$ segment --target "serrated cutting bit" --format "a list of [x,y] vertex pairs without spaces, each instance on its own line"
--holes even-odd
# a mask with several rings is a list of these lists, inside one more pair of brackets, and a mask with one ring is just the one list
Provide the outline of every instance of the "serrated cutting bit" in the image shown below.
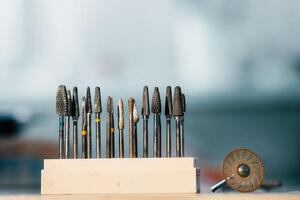
[[123,100],[121,99],[119,99],[118,104],[118,122],[119,138],[119,158],[124,158],[124,132],[123,134],[124,126],[124,109]]
[[133,146],[134,140],[133,142],[134,126],[133,112],[134,106],[134,100],[133,98],[129,98],[128,101],[128,105],[129,121],[129,157],[132,158],[134,157],[134,150]]
[[153,113],[153,157],[161,157],[161,115],[160,117],[161,111],[161,102],[160,95],[158,87],[155,87],[152,98],[151,112]]
[[100,115],[102,111],[101,96],[100,89],[101,88],[97,87],[95,89],[94,103],[95,121],[95,126],[96,144],[96,158],[101,158],[101,117]]
[[60,159],[64,158],[64,115],[65,117],[68,111],[68,106],[67,91],[65,86],[64,85],[60,85],[57,90],[56,97],[56,112],[59,116],[59,157]]
[[171,145],[171,122],[173,106],[172,103],[172,93],[171,88],[169,85],[166,89],[165,109],[166,123],[166,157],[170,157],[172,156]]
[[174,119],[175,117],[176,131],[176,157],[180,157],[184,156],[182,154],[184,146],[182,142],[183,142],[183,135],[180,129],[181,125],[181,121],[183,116],[183,111],[182,96],[181,89],[178,85],[176,88],[175,86],[174,98],[173,113]]
[[133,120],[134,124],[133,139],[133,149],[134,153],[133,153],[135,158],[139,157],[138,156],[138,145],[137,130],[137,124],[139,120],[138,112],[137,109],[136,102],[134,102],[133,111]]
[[150,113],[149,98],[148,86],[144,86],[143,91],[143,104],[142,108],[143,126],[143,157],[148,157],[148,125],[148,121]]
[[78,96],[78,92],[77,87],[73,87],[72,105],[71,114],[73,121],[73,157],[74,159],[78,158],[78,119],[80,114],[79,113],[79,107]]
[[70,158],[70,123],[71,109],[72,105],[71,101],[72,101],[71,97],[71,93],[68,89],[67,94],[67,111],[66,115],[65,130],[65,148],[64,146],[65,153],[64,157],[67,159],[68,158]]
[[82,137],[82,158],[87,158],[87,121],[86,104],[86,99],[84,96],[82,99],[82,133],[81,131]]
[[90,89],[91,88],[87,87],[86,96],[86,105],[87,121],[87,158],[92,158],[92,132],[91,134],[92,130],[91,123],[92,107],[91,98]]
[[107,132],[106,151],[106,154],[107,158],[113,158],[115,157],[114,140],[114,116],[113,101],[112,97],[109,96],[107,102],[107,130],[106,128]]

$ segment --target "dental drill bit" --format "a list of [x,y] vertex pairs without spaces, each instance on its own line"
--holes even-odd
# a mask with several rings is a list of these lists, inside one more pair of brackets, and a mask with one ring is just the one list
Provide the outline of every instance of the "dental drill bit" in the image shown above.
[[115,157],[114,144],[114,118],[113,111],[114,113],[113,106],[113,101],[112,97],[109,96],[108,98],[107,105],[107,113],[108,111],[107,120],[107,131],[106,152],[107,158],[113,158]]
[[183,111],[181,119],[180,128],[180,147],[181,153],[180,153],[183,158],[184,156],[184,115],[186,111],[186,103],[185,96],[186,95],[182,94],[182,103]]
[[172,93],[171,88],[169,85],[166,89],[165,109],[166,123],[166,157],[170,157],[172,156],[171,145],[171,125],[172,109]]
[[143,104],[142,108],[143,124],[143,158],[148,157],[148,121],[150,113],[149,102],[149,98],[148,87],[146,86],[144,86],[143,91]]
[[95,90],[94,104],[95,120],[95,126],[96,144],[96,158],[101,158],[101,120],[100,115],[102,111],[101,97],[100,88],[98,87],[96,87]]
[[181,122],[183,114],[182,96],[181,92],[181,88],[178,86],[175,87],[174,98],[173,113],[174,119],[175,117],[176,133],[176,157],[181,157],[184,155],[180,154],[184,151],[180,149],[184,146],[182,146],[181,137],[183,136],[180,130]]
[[64,85],[60,85],[57,90],[56,97],[56,112],[59,116],[59,157],[60,159],[64,158],[64,153],[63,155],[64,149],[64,117],[67,113],[68,111],[67,109],[68,107],[67,102],[68,104],[67,95],[67,91],[65,86]]
[[86,99],[84,96],[82,99],[82,133],[81,131],[82,135],[82,158],[87,158],[87,121],[86,104]]
[[118,122],[119,138],[119,158],[124,158],[124,132],[123,134],[124,126],[124,109],[123,100],[121,99],[119,99],[118,104]]
[[133,120],[134,124],[133,139],[134,143],[133,141],[133,149],[134,153],[133,153],[135,158],[139,157],[138,156],[138,146],[137,131],[137,124],[139,120],[138,112],[137,109],[136,102],[134,102],[133,111]]
[[161,157],[161,119],[160,115],[161,111],[161,102],[160,95],[158,87],[155,87],[154,92],[152,98],[151,112],[152,112],[154,117],[153,120],[153,157]]
[[91,124],[92,107],[91,98],[90,89],[91,88],[87,87],[86,96],[86,105],[87,121],[87,158],[92,158],[92,146],[91,127],[92,129]]
[[71,108],[71,93],[68,89],[67,94],[67,111],[66,115],[65,130],[65,148],[64,146],[65,154],[65,159],[70,158],[70,124]]
[[77,87],[73,87],[72,105],[71,114],[73,122],[73,157],[74,159],[78,158],[78,126],[79,110],[78,93]]
[[128,105],[129,121],[129,157],[132,158],[134,157],[133,143],[134,143],[133,139],[134,129],[134,123],[133,114],[134,104],[134,100],[133,98],[129,98],[128,101]]

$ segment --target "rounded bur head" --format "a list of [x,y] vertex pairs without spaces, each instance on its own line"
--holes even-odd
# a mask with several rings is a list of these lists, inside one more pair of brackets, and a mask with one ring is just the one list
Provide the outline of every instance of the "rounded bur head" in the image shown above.
[[118,128],[120,129],[124,129],[124,109],[123,100],[121,99],[119,99],[118,104]]
[[178,85],[175,89],[174,95],[174,99],[173,114],[175,116],[183,116],[183,111],[182,96],[181,89]]
[[101,113],[102,112],[102,108],[101,99],[100,87],[96,87],[95,89],[94,104],[94,109],[95,111],[93,112],[97,113]]
[[161,113],[161,102],[160,95],[158,87],[155,87],[152,98],[151,112],[155,114],[157,114]]
[[107,100],[107,111],[108,113],[112,113],[112,115],[114,111],[113,108],[113,101],[112,97],[109,96]]
[[129,98],[128,101],[128,111],[129,113],[133,113],[134,103],[134,99],[133,98]]
[[172,116],[172,108],[173,110],[172,106],[173,108],[172,101],[172,93],[171,88],[169,85],[166,89],[166,93],[165,106],[165,115],[169,117]]
[[86,112],[88,113],[92,113],[92,105],[91,100],[90,87],[87,87],[86,96]]
[[137,109],[136,102],[134,102],[133,109],[133,119],[134,123],[137,123],[139,121],[139,117]]
[[57,90],[56,99],[56,113],[59,115],[67,115],[68,113],[68,97],[66,87],[65,85],[60,85]]
[[79,105],[78,96],[78,92],[77,87],[73,87],[73,91],[72,104],[72,116],[77,119],[78,119],[79,115],[80,115],[79,112]]
[[144,116],[149,116],[150,114],[149,98],[149,96],[148,87],[146,86],[144,86],[143,93],[143,99],[142,114]]

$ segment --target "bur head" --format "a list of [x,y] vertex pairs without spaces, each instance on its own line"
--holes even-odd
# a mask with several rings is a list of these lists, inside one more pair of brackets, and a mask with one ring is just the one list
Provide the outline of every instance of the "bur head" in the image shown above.
[[113,114],[114,110],[113,109],[113,98],[109,96],[107,100],[107,112]]
[[71,116],[72,106],[72,99],[70,90],[67,90],[67,97],[68,101],[67,106],[67,111],[66,115],[69,116]]
[[87,115],[86,110],[86,97],[83,97],[82,100],[82,123],[83,129],[85,125],[86,127],[86,119],[87,121],[86,116],[87,116],[86,113]]
[[172,93],[171,88],[169,85],[166,89],[166,93],[165,106],[165,115],[168,117],[172,116],[172,111],[173,107],[172,102]]
[[182,94],[182,99],[183,111],[185,114],[186,110],[186,101],[185,96],[186,95]]
[[136,102],[134,102],[133,109],[133,119],[134,123],[137,123],[139,121],[139,117],[137,109]]
[[175,86],[174,99],[173,114],[175,116],[183,116],[183,111],[182,96],[181,89],[178,85],[176,88]]
[[133,98],[129,98],[128,101],[128,112],[132,114],[133,113],[133,109],[135,100]]
[[90,87],[87,87],[86,96],[86,112],[88,113],[92,113],[92,105],[91,100]]
[[121,99],[119,99],[118,104],[118,129],[122,130],[123,128],[124,130],[124,109],[123,100]]
[[94,107],[95,113],[101,113],[102,111],[101,95],[100,91],[100,87],[96,87],[95,90],[94,103]]
[[64,85],[60,85],[57,90],[56,99],[56,113],[59,115],[67,115],[68,111],[68,100],[66,86]]
[[151,112],[155,114],[160,114],[161,112],[161,102],[160,95],[158,87],[155,87],[152,98]]
[[73,91],[72,104],[72,113],[71,111],[72,116],[74,119],[78,119],[80,114],[79,113],[79,105],[78,96],[78,92],[77,87],[73,87]]
[[144,116],[149,116],[150,114],[149,98],[148,86],[144,86],[143,91],[143,99],[142,114]]

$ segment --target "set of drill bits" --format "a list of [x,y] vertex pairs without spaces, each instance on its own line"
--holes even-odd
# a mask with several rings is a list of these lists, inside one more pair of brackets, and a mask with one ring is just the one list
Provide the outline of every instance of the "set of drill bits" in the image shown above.
[[[77,87],[74,87],[72,93],[63,85],[59,85],[56,96],[56,112],[59,117],[59,158],[73,158],[75,159],[79,157],[78,138],[78,122],[80,115],[78,93]],[[101,150],[101,138],[104,137],[101,133],[101,118],[102,108],[100,88],[96,86],[94,96],[94,109],[92,109],[92,104],[90,88],[88,87],[85,95],[82,99],[81,126],[81,158],[92,158],[92,141],[92,137],[95,137],[96,159],[103,157]],[[171,123],[173,116],[175,120],[176,145],[176,157],[184,157],[184,116],[186,109],[185,97],[179,86],[175,87],[173,98],[172,95],[172,90],[169,85],[166,89],[165,107],[166,129],[166,150],[165,157],[172,157],[172,139]],[[162,130],[161,121],[162,105],[158,87],[155,87],[152,98],[151,108],[150,112],[150,105],[148,87],[144,85],[143,92],[143,102],[141,115],[143,120],[143,157],[149,157],[149,130],[148,122],[151,112],[153,116],[153,157],[162,157]],[[139,116],[136,101],[132,98],[128,98],[128,119],[129,158],[138,158],[138,136],[137,125],[139,121]],[[107,100],[106,131],[106,158],[115,158],[115,136],[114,113],[113,98],[109,96]],[[119,158],[124,158],[124,107],[123,100],[119,99],[117,106],[118,120],[118,142]],[[70,134],[71,124],[72,117],[72,135],[73,142],[72,144],[73,150],[71,155],[71,138]],[[93,130],[92,125],[92,113],[94,111],[94,126],[95,136],[92,134]]]

